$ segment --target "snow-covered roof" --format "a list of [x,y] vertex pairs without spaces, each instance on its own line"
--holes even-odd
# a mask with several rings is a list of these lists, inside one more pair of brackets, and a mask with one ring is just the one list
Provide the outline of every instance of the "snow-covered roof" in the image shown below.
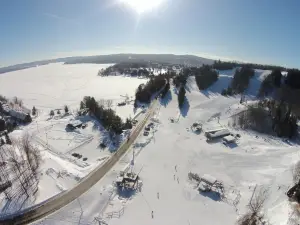
[[209,138],[214,138],[224,136],[231,134],[230,133],[228,129],[224,129],[214,132],[209,132],[211,133],[206,132],[206,136]]
[[201,178],[202,181],[204,181],[209,184],[212,185],[217,182],[217,179],[212,176],[208,174],[204,174]]
[[78,120],[73,120],[68,123],[72,125],[75,127],[83,124],[82,123],[82,122]]
[[25,120],[28,115],[29,114],[19,111],[17,111],[13,109],[12,108],[9,112],[10,115],[18,119]]
[[224,137],[223,136],[223,140],[229,143],[232,142],[236,141],[235,140],[235,138],[233,136],[229,135]]

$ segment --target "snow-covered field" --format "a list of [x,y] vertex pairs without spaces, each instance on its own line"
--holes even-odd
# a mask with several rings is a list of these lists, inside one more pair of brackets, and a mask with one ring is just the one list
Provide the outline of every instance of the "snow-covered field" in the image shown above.
[[[106,67],[110,65],[81,64],[83,65],[64,65],[60,63],[56,63],[43,66],[2,74],[0,75],[0,94],[10,98],[15,96],[23,100],[23,104],[28,108],[36,107],[38,111],[38,116],[33,118],[33,121],[29,125],[20,127],[9,135],[14,139],[20,139],[26,132],[30,135],[34,143],[37,144],[41,152],[43,160],[41,166],[41,172],[39,186],[39,190],[34,198],[24,204],[20,202],[13,203],[5,201],[4,194],[0,195],[0,202],[1,210],[3,214],[16,211],[34,204],[42,202],[64,190],[70,189],[98,165],[104,162],[109,158],[117,146],[110,142],[106,135],[108,135],[104,128],[99,123],[89,116],[76,117],[75,112],[79,107],[80,102],[84,96],[92,96],[96,99],[113,100],[113,108],[124,120],[129,117],[136,117],[139,121],[139,115],[143,116],[140,110],[133,112],[133,102],[119,108],[116,103],[125,101],[125,96],[132,98],[138,85],[147,81],[143,79],[120,76],[101,77],[97,76],[99,69]],[[79,128],[74,131],[66,130],[66,124],[75,119],[79,120],[87,125],[85,129]],[[61,109],[61,115],[55,115],[53,118],[49,116],[50,109]],[[64,115],[63,105],[68,105],[70,111],[70,115]],[[101,149],[99,145],[102,141],[106,142],[107,148]],[[75,153],[80,154],[82,158],[77,158],[71,155]],[[19,207],[12,207],[16,205]]]
[[[187,84],[187,102],[183,110],[178,110],[177,96],[174,91],[166,99],[157,106],[156,113],[157,123],[148,137],[141,135],[133,147],[107,175],[87,192],[59,211],[38,222],[37,224],[90,224],[131,225],[180,225],[184,224],[191,225],[197,224],[230,225],[234,224],[239,216],[244,214],[254,189],[259,190],[265,189],[267,198],[264,208],[266,217],[273,225],[280,225],[289,224],[292,210],[285,194],[292,182],[292,167],[300,159],[298,144],[291,142],[285,142],[279,138],[258,134],[254,132],[234,129],[229,124],[232,116],[244,109],[244,105],[239,104],[240,97],[233,97],[227,98],[220,95],[221,90],[227,87],[232,77],[232,71],[220,72],[220,79],[206,91],[199,92],[194,79],[190,77]],[[135,155],[134,171],[139,172],[143,183],[141,191],[126,197],[118,195],[113,184],[119,172],[129,165],[134,151]],[[229,129],[232,133],[241,135],[236,145],[225,146],[220,142],[208,143],[203,133],[197,134],[191,130],[191,125],[196,121],[202,121],[204,131],[221,127]],[[200,193],[193,182],[188,179],[189,171],[200,175],[209,174],[215,177],[224,184],[224,197],[220,198],[216,193]],[[263,78],[270,71],[256,71],[256,76],[251,80],[247,99],[253,99]],[[176,123],[170,122],[171,117]]]
[[74,110],[79,108],[79,104],[84,96],[93,96],[96,100],[103,99],[107,100],[109,99],[113,100],[114,108],[121,117],[125,119],[130,116],[134,117],[132,105],[117,107],[117,103],[125,100],[125,96],[133,97],[139,84],[147,82],[145,79],[136,78],[121,76],[113,76],[105,77],[97,76],[99,69],[109,67],[111,64],[87,64],[65,65],[61,63],[55,63],[47,65],[3,74],[0,77],[0,85],[1,95],[8,97],[12,97],[16,96],[22,99],[27,107],[31,109],[34,105],[40,111],[49,113],[51,109],[63,108],[64,105],[67,105]]

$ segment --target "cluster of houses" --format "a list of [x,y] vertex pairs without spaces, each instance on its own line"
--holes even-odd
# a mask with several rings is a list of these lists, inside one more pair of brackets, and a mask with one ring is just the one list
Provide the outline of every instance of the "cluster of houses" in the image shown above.
[[219,129],[209,130],[205,132],[205,136],[207,137],[207,141],[211,141],[216,140],[222,138],[224,144],[226,144],[235,143],[237,138],[238,138],[241,136],[238,134],[235,136],[231,133],[230,132],[228,129],[222,128],[223,129]]

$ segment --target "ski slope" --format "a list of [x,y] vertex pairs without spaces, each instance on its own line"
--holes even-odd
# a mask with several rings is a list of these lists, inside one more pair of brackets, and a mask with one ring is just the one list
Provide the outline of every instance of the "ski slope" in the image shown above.
[[[177,96],[174,90],[166,98],[156,110],[155,127],[149,137],[140,136],[134,148],[100,181],[87,192],[63,209],[36,224],[98,224],[123,225],[180,225],[184,224],[191,225],[197,224],[228,225],[235,224],[237,218],[245,213],[254,189],[266,189],[268,198],[263,208],[267,219],[274,225],[288,224],[290,220],[292,209],[285,194],[292,182],[292,167],[300,159],[298,143],[285,142],[279,138],[258,134],[254,132],[234,129],[230,125],[231,116],[243,110],[246,106],[239,104],[239,96],[227,98],[220,95],[220,91],[227,87],[233,72],[224,72],[219,80],[208,90],[200,92],[197,87],[193,78],[189,78],[187,86],[187,101],[183,110],[178,110]],[[143,184],[141,191],[125,197],[119,196],[113,184],[119,172],[129,165],[134,150],[135,154],[134,170],[140,173]],[[197,134],[191,130],[191,125],[196,121],[202,121],[204,130],[219,128],[226,128],[235,134],[239,133],[241,136],[236,145],[226,146],[219,141],[208,144],[203,133]],[[201,193],[196,189],[196,184],[188,179],[189,171],[201,175],[210,174],[222,182],[225,188],[225,199],[220,199],[216,193]],[[249,98],[255,95],[262,77],[269,73],[264,71],[256,73],[248,90]],[[174,119],[175,123],[170,123],[170,118]]]

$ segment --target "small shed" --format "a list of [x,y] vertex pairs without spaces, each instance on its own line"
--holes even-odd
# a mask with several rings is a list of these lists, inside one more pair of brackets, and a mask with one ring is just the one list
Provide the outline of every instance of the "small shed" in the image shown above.
[[232,143],[234,143],[236,140],[234,136],[230,135],[223,137],[223,142],[227,144]]

